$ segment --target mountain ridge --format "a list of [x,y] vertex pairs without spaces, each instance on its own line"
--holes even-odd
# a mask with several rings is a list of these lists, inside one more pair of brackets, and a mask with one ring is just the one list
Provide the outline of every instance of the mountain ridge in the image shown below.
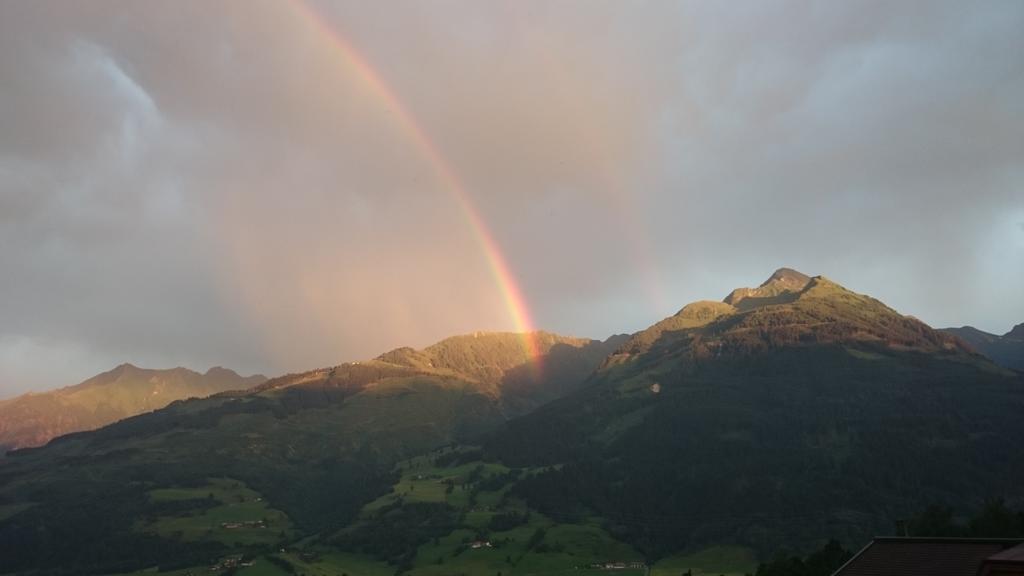
[[[583,382],[603,359],[625,340],[624,335],[612,336],[603,341],[536,331],[527,334],[508,332],[477,332],[449,337],[419,350],[408,347],[395,348],[369,360],[345,363],[335,366],[273,378],[257,387],[258,392],[276,392],[296,395],[316,390],[324,394],[344,396],[357,393],[376,382],[391,378],[430,377],[440,382],[449,381],[470,384],[477,391],[499,402],[502,410],[511,415],[520,414],[572,390]],[[540,350],[539,358],[531,357],[530,347]],[[524,343],[527,336],[533,340],[531,347]]]
[[1003,335],[992,334],[970,326],[964,326],[957,328],[946,328],[941,331],[957,336],[977,351],[987,356],[1001,366],[1020,371],[1024,371],[1024,322],[1016,325]]
[[144,369],[129,363],[124,363],[76,384],[43,392],[32,392],[0,401],[0,451],[43,445],[57,436],[101,427],[121,419],[164,407],[172,402],[191,397],[200,397],[240,388],[250,388],[267,380],[261,375],[243,377],[231,370],[223,368],[212,368],[203,374],[181,367],[166,369]]
[[958,339],[933,329],[919,320],[901,314],[874,298],[853,292],[823,276],[808,276],[788,268],[781,268],[757,288],[737,288],[721,302],[699,301],[686,305],[677,313],[637,333],[605,363],[610,366],[620,363],[637,354],[648,352],[658,343],[664,348],[679,348],[683,343],[691,355],[709,357],[730,349],[751,351],[783,346],[831,343],[878,346],[954,354],[970,354],[974,352]]

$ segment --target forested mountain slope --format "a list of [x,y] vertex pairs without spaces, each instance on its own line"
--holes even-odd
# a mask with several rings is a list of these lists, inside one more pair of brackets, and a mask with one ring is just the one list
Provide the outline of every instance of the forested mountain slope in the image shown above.
[[942,329],[943,331],[958,336],[979,352],[987,356],[999,365],[1024,372],[1024,323],[1015,325],[1010,331],[1002,336],[988,333],[969,326]]
[[1018,374],[998,367],[954,338],[824,278],[811,278],[783,269],[758,288],[735,290],[725,302],[697,302],[633,337],[604,363],[588,388],[511,422],[486,442],[483,458],[516,467],[554,467],[520,482],[513,491],[537,509],[558,518],[603,517],[612,533],[654,556],[702,544],[737,542],[763,551],[809,543],[825,534],[855,541],[891,529],[893,521],[932,502],[978,505],[987,496],[1024,497],[1019,479],[1024,477],[1024,384]]

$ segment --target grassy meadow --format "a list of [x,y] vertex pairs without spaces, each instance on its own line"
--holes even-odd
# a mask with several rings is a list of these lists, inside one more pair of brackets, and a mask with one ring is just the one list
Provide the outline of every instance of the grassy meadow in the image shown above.
[[288,539],[292,534],[291,522],[283,512],[271,508],[259,493],[248,488],[241,482],[226,478],[209,479],[206,485],[193,488],[163,488],[150,491],[149,496],[152,503],[205,503],[197,509],[187,508],[174,515],[157,517],[139,524],[138,530],[187,541],[212,540],[231,546],[270,544]]

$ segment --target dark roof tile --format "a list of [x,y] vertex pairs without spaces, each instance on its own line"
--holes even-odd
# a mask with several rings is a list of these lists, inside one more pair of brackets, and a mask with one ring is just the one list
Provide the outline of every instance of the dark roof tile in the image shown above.
[[836,572],[835,576],[976,576],[984,560],[1021,543],[1021,540],[990,539],[896,538],[877,538]]

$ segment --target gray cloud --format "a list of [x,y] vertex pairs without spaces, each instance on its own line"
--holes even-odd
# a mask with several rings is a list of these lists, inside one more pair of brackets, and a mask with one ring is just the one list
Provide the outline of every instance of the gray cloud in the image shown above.
[[[1024,6],[1017,2],[694,3],[541,2],[487,3],[450,1],[425,3],[312,3],[315,12],[359,51],[410,111],[464,184],[518,279],[539,327],[595,337],[640,328],[698,298],[721,297],[735,286],[756,283],[781,264],[828,276],[936,325],[972,324],[997,333],[1024,319],[1024,196],[1024,37]],[[162,4],[108,1],[79,6],[45,2],[0,4],[0,394],[70,383],[123,360],[156,366],[224,364],[245,371],[283,372],[365,357],[398,345],[422,345],[453,332],[513,327],[484,255],[459,206],[408,129],[351,60],[292,3],[227,1]]]

